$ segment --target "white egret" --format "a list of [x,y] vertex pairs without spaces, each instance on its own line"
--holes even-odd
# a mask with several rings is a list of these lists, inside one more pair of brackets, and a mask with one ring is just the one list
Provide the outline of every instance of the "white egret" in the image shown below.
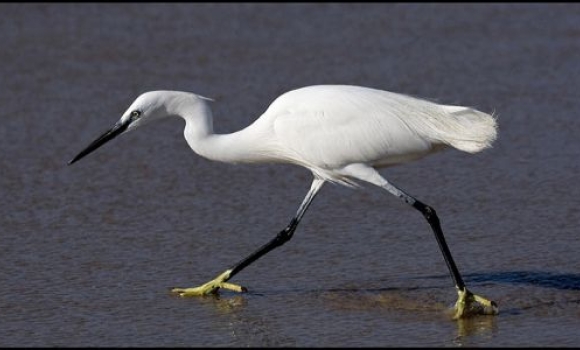
[[194,152],[211,160],[234,163],[253,163],[274,162],[295,164],[309,169],[313,175],[311,187],[289,224],[270,241],[210,281],[198,287],[188,288],[176,288],[171,291],[182,296],[195,296],[217,293],[220,288],[243,292],[246,288],[226,282],[243,269],[267,253],[290,240],[304,214],[325,182],[353,186],[357,180],[368,182],[389,192],[420,212],[426,219],[433,231],[459,295],[454,308],[454,319],[474,314],[498,314],[497,303],[469,292],[447,246],[436,211],[394,185],[378,173],[377,169],[415,160],[450,147],[473,154],[491,146],[497,135],[497,124],[493,116],[468,107],[444,105],[400,94],[363,87],[344,85],[316,85],[293,90],[278,97],[258,119],[246,128],[230,134],[214,134],[212,116],[207,98],[192,93],[176,91],[152,91],[144,93],[136,99],[113,127],[90,144],[68,163],[72,164],[115,137],[157,119],[173,116],[185,119],[184,137]]

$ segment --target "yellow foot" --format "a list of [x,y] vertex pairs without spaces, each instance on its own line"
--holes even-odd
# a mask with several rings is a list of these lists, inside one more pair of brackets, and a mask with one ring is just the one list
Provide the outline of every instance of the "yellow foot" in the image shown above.
[[182,297],[201,296],[211,294],[217,294],[220,288],[231,290],[237,292],[247,292],[246,288],[241,286],[226,282],[230,277],[231,270],[226,270],[226,271],[214,279],[202,285],[197,287],[187,288],[173,288],[170,292],[177,294]]
[[455,320],[476,315],[497,315],[499,312],[499,308],[495,302],[474,294],[469,291],[465,288],[464,290],[458,290],[458,299],[455,305],[453,319]]

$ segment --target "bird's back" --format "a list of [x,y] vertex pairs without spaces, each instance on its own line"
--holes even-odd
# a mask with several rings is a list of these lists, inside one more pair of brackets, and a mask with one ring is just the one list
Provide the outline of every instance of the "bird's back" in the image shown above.
[[325,169],[336,169],[349,164],[362,163],[377,167],[397,164],[416,159],[448,146],[472,153],[488,148],[496,137],[496,121],[491,115],[467,107],[442,105],[405,95],[363,87],[342,85],[320,85],[302,88],[285,93],[275,100],[256,123],[270,127],[280,145],[278,152],[283,151],[286,159],[303,165]]

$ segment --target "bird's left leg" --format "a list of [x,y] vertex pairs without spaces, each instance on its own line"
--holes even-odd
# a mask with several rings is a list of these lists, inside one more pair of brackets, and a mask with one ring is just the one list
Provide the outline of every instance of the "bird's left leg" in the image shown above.
[[499,310],[497,304],[493,301],[474,294],[466,288],[465,284],[454,261],[446,242],[443,234],[438,216],[433,208],[404,193],[408,198],[400,197],[406,202],[422,213],[431,227],[434,233],[440,249],[443,254],[444,258],[455,284],[458,294],[458,298],[454,308],[453,319],[457,319],[479,314],[489,315],[493,315],[497,314]]
[[445,240],[438,216],[433,208],[421,202],[393,185],[381,176],[374,168],[360,164],[355,164],[345,169],[346,172],[352,176],[376,185],[388,191],[422,213],[431,227],[449,270],[458,294],[458,299],[455,305],[454,310],[453,318],[457,319],[477,314],[494,315],[498,313],[498,308],[495,302],[474,294],[467,289],[460,273],[455,263]]
[[433,208],[421,202],[415,198],[407,194],[398,188],[387,182],[381,186],[398,197],[422,213],[431,227],[449,270],[456,287],[458,294],[458,299],[454,306],[453,319],[457,319],[479,314],[490,315],[494,315],[498,313],[498,308],[495,302],[474,294],[467,289],[462,277],[455,263],[448,246],[445,240],[438,216]]
[[188,288],[173,288],[172,292],[184,297],[193,296],[199,296],[217,293],[220,288],[232,290],[238,292],[244,292],[248,290],[244,287],[226,282],[236,274],[249,265],[275,248],[282,245],[291,239],[299,223],[310,204],[324,183],[324,180],[315,177],[313,181],[310,189],[299,208],[296,214],[289,223],[276,237],[247,257],[243,259],[214,279],[198,287]]

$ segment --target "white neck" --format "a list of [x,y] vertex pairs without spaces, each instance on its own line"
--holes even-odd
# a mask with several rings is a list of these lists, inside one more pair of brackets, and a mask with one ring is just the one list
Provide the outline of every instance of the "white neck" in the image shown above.
[[197,104],[186,110],[181,110],[179,114],[186,122],[184,133],[185,138],[193,151],[202,156],[211,160],[233,163],[249,163],[273,159],[264,150],[269,147],[260,147],[260,145],[266,146],[269,142],[270,137],[267,132],[262,132],[259,127],[255,123],[239,131],[229,134],[214,134],[213,129],[213,119],[211,111],[206,102]]

